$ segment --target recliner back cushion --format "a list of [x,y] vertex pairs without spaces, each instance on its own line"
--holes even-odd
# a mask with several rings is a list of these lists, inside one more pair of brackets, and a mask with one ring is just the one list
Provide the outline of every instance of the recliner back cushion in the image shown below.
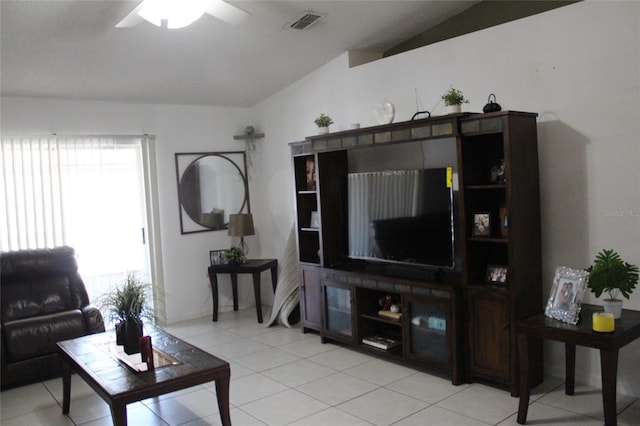
[[2,283],[1,305],[2,309],[2,323],[15,320],[54,313],[77,308],[73,303],[70,283],[67,276],[54,275],[45,277],[26,277],[23,282]]

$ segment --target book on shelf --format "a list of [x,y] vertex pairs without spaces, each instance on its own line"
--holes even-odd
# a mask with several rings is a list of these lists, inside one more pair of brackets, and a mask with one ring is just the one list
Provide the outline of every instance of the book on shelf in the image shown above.
[[378,315],[381,316],[388,318],[399,320],[400,319],[402,314],[399,312],[393,312],[389,310],[380,310],[379,312],[378,310]]
[[362,339],[362,343],[370,346],[385,350],[387,350],[397,346],[401,345],[401,341],[378,335],[369,336]]

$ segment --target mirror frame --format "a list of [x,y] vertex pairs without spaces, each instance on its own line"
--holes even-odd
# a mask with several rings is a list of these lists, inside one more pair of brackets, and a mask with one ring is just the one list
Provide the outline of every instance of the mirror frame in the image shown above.
[[178,203],[181,234],[186,234],[224,230],[228,230],[228,223],[225,222],[222,227],[208,227],[196,221],[187,213],[183,203],[183,192],[181,189],[181,183],[186,171],[196,163],[200,159],[211,156],[220,157],[230,162],[237,170],[240,176],[244,190],[244,197],[241,205],[237,211],[229,211],[230,214],[243,212],[246,206],[247,213],[251,213],[249,197],[249,191],[247,170],[246,155],[245,151],[224,151],[220,152],[203,152],[181,153],[175,153],[175,158],[178,198]]

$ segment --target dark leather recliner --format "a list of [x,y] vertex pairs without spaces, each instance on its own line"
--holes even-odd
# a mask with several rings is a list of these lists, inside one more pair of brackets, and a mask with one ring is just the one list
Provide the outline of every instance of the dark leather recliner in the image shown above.
[[44,379],[58,375],[60,371],[56,342],[105,331],[103,319],[99,310],[89,304],[89,298],[84,284],[79,274],[74,248],[65,246],[51,249],[41,249],[3,252],[0,256],[1,352],[1,384],[2,388]]

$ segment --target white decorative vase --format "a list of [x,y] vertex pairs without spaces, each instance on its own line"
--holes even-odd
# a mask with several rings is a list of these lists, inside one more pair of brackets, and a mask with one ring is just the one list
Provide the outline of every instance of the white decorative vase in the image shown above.
[[449,105],[447,106],[448,114],[461,113],[461,105],[459,104],[455,105]]
[[318,134],[322,135],[324,134],[328,134],[329,132],[329,127],[318,127]]
[[603,299],[602,303],[605,312],[612,313],[615,319],[620,319],[623,304],[623,300],[611,299]]

